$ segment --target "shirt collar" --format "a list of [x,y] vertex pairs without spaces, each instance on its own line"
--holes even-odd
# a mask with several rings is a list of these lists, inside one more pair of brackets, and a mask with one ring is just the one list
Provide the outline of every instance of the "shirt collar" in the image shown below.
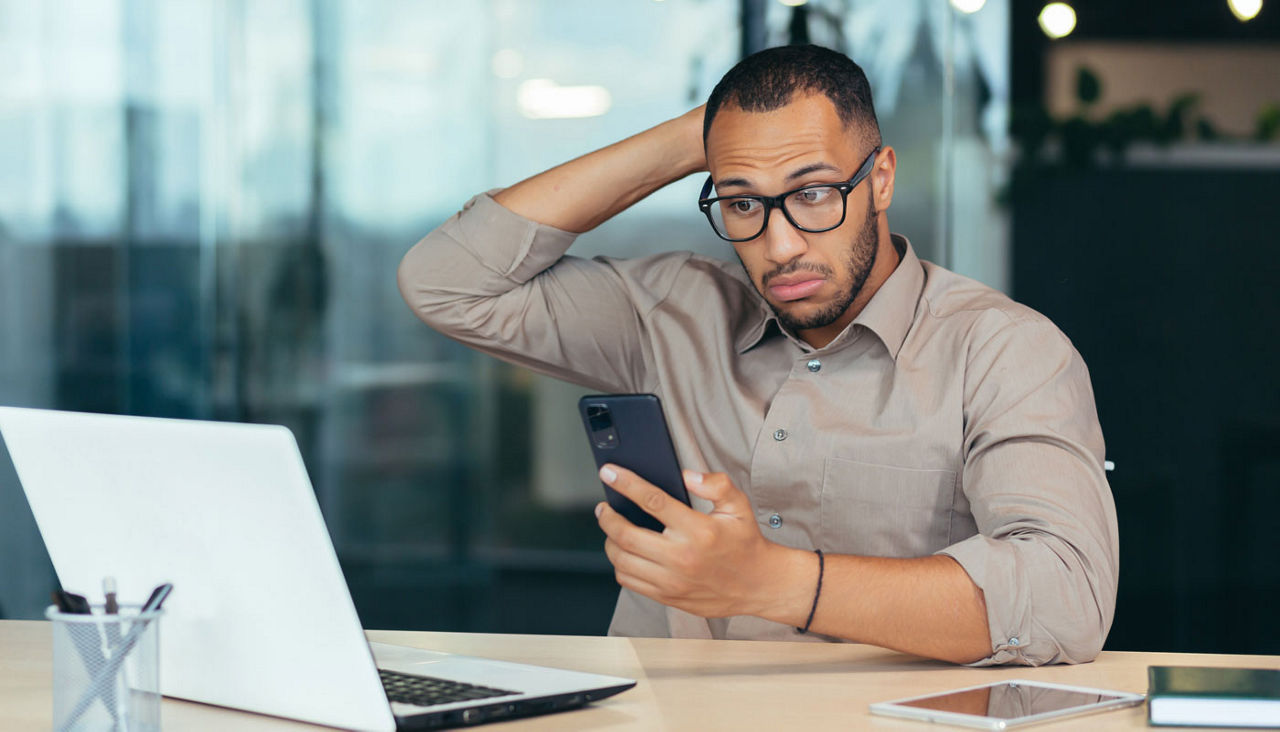
[[[900,256],[899,264],[852,323],[823,350],[836,348],[852,340],[851,333],[861,326],[875,333],[895,361],[915,318],[916,308],[924,287],[924,275],[921,263],[906,237],[892,233],[891,239]],[[766,302],[757,294],[758,313],[743,319],[734,343],[739,354],[746,352],[768,337],[780,335],[802,344],[803,342],[784,332],[776,316]]]

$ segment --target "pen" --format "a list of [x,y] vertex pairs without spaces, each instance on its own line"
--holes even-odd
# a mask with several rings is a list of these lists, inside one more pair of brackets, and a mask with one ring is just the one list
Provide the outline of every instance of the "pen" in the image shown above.
[[142,612],[158,611],[173,589],[172,583],[164,583],[155,588],[142,608]]
[[105,603],[104,607],[107,614],[118,614],[118,606],[116,590],[116,583],[114,577],[104,577],[103,584]]
[[[151,621],[141,618],[134,622],[130,630],[110,659],[94,676],[89,687],[79,699],[61,729],[71,729],[79,718],[88,708],[96,697],[102,694],[102,687],[112,679]],[[172,583],[165,583],[156,587],[140,611],[140,616],[159,610],[173,589]]]
[[[105,613],[111,616],[119,616],[116,582],[113,576],[108,576],[103,579],[104,607]],[[121,641],[121,627],[117,618],[113,618],[105,623],[108,647],[112,649],[120,649]],[[128,715],[127,710],[122,708],[112,715],[113,719],[120,728],[118,732],[126,732],[123,725]],[[116,697],[115,690],[116,685],[112,682],[108,695],[108,700],[118,704],[127,698]],[[121,672],[123,676],[123,688],[130,688],[126,669],[122,668]]]

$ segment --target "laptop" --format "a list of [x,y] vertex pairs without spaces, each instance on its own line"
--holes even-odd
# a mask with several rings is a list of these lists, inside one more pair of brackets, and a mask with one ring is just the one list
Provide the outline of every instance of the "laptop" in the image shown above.
[[330,726],[369,731],[462,725],[579,707],[634,687],[634,680],[367,642],[293,435],[285,427],[117,416],[0,407],[0,429],[59,578],[65,589],[97,598],[104,576],[115,576],[121,601],[142,602],[156,584],[174,583],[161,624],[161,692],[168,696]]

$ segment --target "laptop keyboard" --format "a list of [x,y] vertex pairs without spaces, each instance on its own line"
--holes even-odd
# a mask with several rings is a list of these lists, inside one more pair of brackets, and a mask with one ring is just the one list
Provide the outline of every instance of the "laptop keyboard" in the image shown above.
[[511,691],[424,676],[412,675],[379,669],[380,676],[389,701],[419,706],[429,706],[519,694],[520,692]]

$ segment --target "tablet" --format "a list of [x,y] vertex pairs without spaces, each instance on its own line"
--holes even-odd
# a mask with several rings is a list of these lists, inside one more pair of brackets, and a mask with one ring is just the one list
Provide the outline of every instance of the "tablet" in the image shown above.
[[934,694],[878,703],[870,705],[870,712],[876,714],[987,729],[999,730],[1062,717],[1138,705],[1144,701],[1145,695],[1024,680],[1006,680]]

